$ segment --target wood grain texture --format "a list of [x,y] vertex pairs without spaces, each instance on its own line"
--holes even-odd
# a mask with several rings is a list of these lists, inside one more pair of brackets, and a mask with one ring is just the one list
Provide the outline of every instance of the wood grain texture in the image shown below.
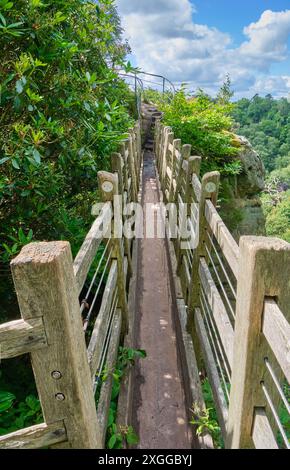
[[[122,198],[118,198],[118,204],[114,204],[114,222],[118,221],[114,225],[114,237],[112,241],[113,247],[112,259],[116,259],[117,261],[118,276],[117,280],[118,290],[118,308],[122,308],[122,334],[125,335],[128,330],[128,321],[129,316],[127,299],[126,282],[126,278],[124,274],[124,245],[122,241],[122,227],[118,226],[122,223]],[[118,173],[113,174],[106,172],[98,172],[99,185],[101,188],[101,192],[103,201],[113,201],[116,196],[118,196]],[[110,187],[111,191],[105,190]]]
[[138,184],[136,170],[136,162],[134,150],[133,140],[132,135],[130,135],[128,143],[129,150],[128,163],[128,167],[130,175],[132,182],[132,201],[137,202],[138,192]]
[[207,334],[206,330],[200,310],[196,308],[194,317],[195,319],[195,325],[203,353],[203,355],[209,380],[212,389],[214,400],[216,407],[218,418],[221,428],[224,439],[227,435],[228,409],[218,371]]
[[20,430],[0,437],[0,449],[34,449],[48,447],[66,442],[67,440],[66,430],[63,422],[61,421],[48,425],[44,423]]
[[199,202],[201,198],[201,184],[199,179],[197,175],[195,174],[193,174],[192,178],[192,182],[193,190],[195,198],[196,201]]
[[218,330],[225,353],[231,369],[233,362],[234,333],[234,331],[225,307],[206,262],[204,258],[201,257],[199,273],[202,286],[208,303],[212,313],[212,316]]
[[117,262],[115,259],[112,263],[104,291],[100,308],[94,326],[87,352],[88,354],[88,360],[92,377],[93,379],[100,365],[101,357],[109,325],[109,315],[117,284]]
[[42,318],[36,318],[28,321],[18,320],[10,322],[0,325],[0,359],[6,359],[16,357],[47,346],[47,342],[44,325]]
[[188,216],[192,215],[191,214],[191,202],[196,201],[192,185],[192,178],[194,174],[199,175],[200,171],[201,161],[201,157],[196,157],[191,156],[187,161],[186,177],[185,196],[185,200],[188,205]]
[[268,418],[264,409],[262,408],[257,408],[255,411],[253,424],[252,437],[254,444],[256,449],[278,449],[278,446],[270,424]]
[[276,298],[280,309],[289,320],[290,292],[289,286],[290,272],[290,244],[278,239],[261,237],[242,237],[240,241],[240,263],[239,270],[235,330],[234,353],[229,412],[228,438],[226,444],[228,448],[245,448],[254,447],[252,436],[252,430],[255,407],[266,407],[266,402],[260,383],[264,380],[265,370],[264,358],[271,352],[262,332],[262,323],[265,299],[267,297]]
[[169,190],[169,185],[166,185],[166,178],[167,168],[169,167],[170,170],[170,165],[172,153],[169,148],[169,146],[173,146],[174,137],[174,133],[170,129],[166,135],[165,145],[164,149],[163,160],[163,164],[161,176],[161,183],[164,193],[166,189]]
[[[23,248],[20,254],[11,263],[12,272],[22,317],[26,322],[33,318],[43,318],[48,343],[48,347],[31,353],[31,361],[45,421],[47,425],[53,424],[57,421],[63,420],[67,433],[67,443],[63,446],[73,448],[99,448],[101,445],[90,372],[87,357],[86,347],[78,297],[78,290],[73,269],[73,264],[70,246],[68,242],[31,243]],[[53,376],[53,371],[59,371],[60,379],[56,380]]]
[[211,201],[206,201],[205,208],[205,216],[211,230],[218,242],[223,254],[230,266],[232,271],[236,278],[238,274],[239,258],[239,247],[220,216]]
[[121,328],[122,318],[121,320],[122,313],[120,309],[117,309],[114,315],[112,322],[112,330],[109,345],[106,362],[106,367],[109,372],[106,380],[103,384],[101,389],[100,396],[98,404],[97,411],[98,422],[100,423],[101,437],[102,446],[105,447],[107,427],[111,398],[113,379],[113,375],[115,368],[117,358],[120,339]]
[[118,175],[118,192],[119,194],[123,194],[125,187],[124,189],[123,172],[124,162],[122,157],[120,153],[112,153],[111,158],[111,165],[112,171],[117,173]]
[[74,261],[73,266],[75,276],[78,288],[78,293],[80,294],[83,288],[85,282],[92,263],[96,255],[98,249],[103,239],[104,233],[106,233],[108,228],[109,228],[112,217],[112,213],[111,204],[107,202],[103,207],[102,211],[100,215],[95,221],[87,235]]
[[[215,207],[217,201],[220,177],[219,172],[211,172],[204,175],[202,179],[198,210],[198,244],[193,253],[193,266],[191,276],[191,283],[190,285],[188,302],[189,308],[189,327],[190,329],[190,324],[193,320],[193,315],[196,307],[200,307],[200,281],[199,274],[200,258],[202,257],[207,258],[206,246],[209,246],[209,242],[207,238],[207,227],[205,215],[205,205],[207,200],[211,200],[211,201]],[[208,190],[209,184],[213,190],[209,192]]]
[[289,359],[290,351],[290,325],[278,306],[276,301],[272,299],[267,299],[265,302],[263,320],[263,333],[271,348],[287,380],[290,384],[290,357]]
[[[183,299],[177,299],[177,307],[180,321],[182,336],[185,352],[186,365],[189,384],[190,391],[191,405],[193,408],[197,408],[200,410],[205,410],[206,406],[203,395],[199,372],[197,364],[193,345],[191,335],[186,331],[187,320],[187,316],[186,307],[185,303]],[[205,433],[197,438],[202,449],[213,449],[214,447],[213,441],[211,436],[209,433]]]
[[182,153],[181,152],[181,140],[179,139],[175,139],[173,140],[172,159],[172,174],[170,183],[169,194],[168,198],[169,202],[174,202],[175,198],[176,181],[177,173],[176,169],[177,165],[176,152]]

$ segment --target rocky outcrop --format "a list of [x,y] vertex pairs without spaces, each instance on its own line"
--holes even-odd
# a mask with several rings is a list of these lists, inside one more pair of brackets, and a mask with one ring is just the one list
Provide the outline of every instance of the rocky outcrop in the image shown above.
[[237,187],[237,195],[242,198],[251,196],[261,192],[264,188],[265,182],[265,170],[264,165],[261,159],[258,154],[253,148],[249,141],[243,136],[236,136],[240,144],[240,151],[237,158],[240,160],[243,166],[243,172],[238,176]]
[[241,173],[237,176],[224,180],[224,189],[226,193],[226,201],[222,205],[221,210],[223,218],[237,240],[242,235],[265,235],[265,220],[259,195],[264,188],[265,180],[265,169],[262,160],[246,138],[242,136],[234,136],[240,150],[236,158],[241,162],[243,168]]

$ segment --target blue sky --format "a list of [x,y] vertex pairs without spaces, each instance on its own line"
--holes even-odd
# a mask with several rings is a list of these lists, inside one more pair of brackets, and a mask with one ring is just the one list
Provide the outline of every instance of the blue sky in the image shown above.
[[290,91],[290,0],[247,0],[241,1],[221,0],[116,0],[126,36],[132,48],[134,63],[149,72],[163,74],[176,83],[186,82],[190,88],[201,87],[213,95],[222,83],[226,73],[230,73],[237,98],[244,96],[249,97],[256,93],[264,94],[271,93],[276,97],[289,95]]

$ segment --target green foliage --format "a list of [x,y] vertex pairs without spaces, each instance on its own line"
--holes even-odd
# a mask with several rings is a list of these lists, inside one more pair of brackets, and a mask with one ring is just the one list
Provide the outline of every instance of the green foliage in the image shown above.
[[232,135],[230,131],[233,123],[230,115],[234,106],[224,99],[214,100],[200,90],[195,96],[188,96],[182,88],[173,98],[170,103],[164,103],[162,96],[157,100],[158,94],[153,98],[158,106],[164,113],[164,123],[172,128],[176,136],[180,137],[183,143],[187,143],[192,145],[192,153],[203,156],[202,165],[203,172],[214,170],[218,170],[223,174],[238,174],[241,170],[240,164],[232,158],[239,152],[237,148]]
[[[113,0],[100,0],[97,4],[89,1],[73,0],[66,2],[62,0],[0,0],[0,46],[2,51],[0,70],[0,264],[6,265],[19,251],[23,245],[32,240],[68,239],[75,254],[91,222],[90,207],[99,198],[96,189],[97,171],[109,168],[109,157],[132,124],[132,93],[114,71],[116,66],[130,68],[130,64],[125,63],[125,57],[130,48],[122,39],[122,30]],[[7,284],[7,279],[2,278],[1,283]]]
[[231,100],[234,95],[234,92],[232,91],[231,84],[231,79],[229,74],[227,74],[226,77],[225,81],[220,90],[217,96],[217,98],[218,102],[222,104],[226,104],[230,103]]
[[280,199],[273,199],[273,195],[266,194],[262,196],[263,206],[266,218],[266,227],[267,235],[281,238],[290,243],[290,190],[278,194]]
[[267,235],[278,237],[290,242],[290,165],[284,168],[275,170],[269,174],[266,180],[265,189],[261,198],[263,207],[264,214],[266,219],[266,227]]
[[1,391],[0,394],[0,435],[6,434],[36,424],[43,422],[42,414],[39,400],[33,395],[28,395],[24,401],[17,401],[15,395],[9,392]]
[[262,196],[262,200],[263,208],[266,219],[266,231],[268,236],[275,236],[290,242],[290,197],[289,193],[290,183],[290,103],[285,97],[278,100],[273,99],[271,95],[267,95],[264,99],[256,94],[251,100],[243,99],[237,102],[232,114],[238,125],[238,133],[247,137],[262,159],[268,174],[265,191]]
[[273,99],[271,95],[267,95],[264,99],[256,94],[251,100],[243,99],[237,102],[232,114],[238,126],[238,133],[247,137],[250,141],[261,157],[268,172],[288,166],[290,163],[290,103],[285,97],[278,100]]
[[129,368],[135,364],[136,359],[146,358],[146,352],[143,350],[123,347],[119,347],[117,362],[113,370],[108,370],[106,366],[100,376],[95,398],[97,404],[98,402],[102,383],[108,379],[109,375],[113,377],[113,381],[107,431],[107,440],[106,447],[110,449],[118,449],[123,448],[124,444],[133,445],[138,444],[139,439],[132,426],[117,426],[116,422],[118,399],[120,391],[121,383]]
[[[112,392],[109,416],[107,432],[107,447],[110,449],[122,448],[125,442],[130,445],[138,444],[139,440],[132,427],[120,426],[116,426],[117,410],[117,404],[121,383],[129,367],[133,366],[137,358],[145,358],[147,353],[143,350],[137,350],[130,348],[120,347],[117,362],[113,374],[113,381]],[[105,380],[107,377],[108,372],[105,371]]]
[[[283,427],[289,443],[290,443],[290,425],[289,414],[287,409],[284,403],[280,403],[279,410],[279,415],[280,421]],[[287,382],[285,382],[283,386],[283,390],[286,398],[289,404],[290,404],[290,391],[289,386]],[[279,447],[279,448],[283,449],[285,448],[285,444],[281,434],[278,430],[277,436],[277,440]]]
[[196,433],[198,436],[202,436],[207,433],[213,435],[220,431],[220,428],[214,418],[213,420],[210,413],[214,410],[211,408],[200,410],[195,404],[192,411],[193,413],[193,417],[190,423],[196,426]]
[[224,444],[221,432],[221,429],[218,423],[217,413],[216,411],[215,404],[211,387],[207,378],[202,382],[202,386],[203,396],[205,401],[206,409],[204,410],[196,410],[196,407],[194,407],[193,412],[193,422],[191,423],[197,425],[200,433],[207,432],[212,436],[215,447],[220,449],[224,448]]
[[[0,0],[0,42],[1,52],[0,75],[0,285],[1,304],[0,322],[8,321],[17,317],[18,309],[8,263],[28,243],[34,240],[52,240],[65,239],[71,241],[73,256],[77,253],[92,221],[91,207],[98,200],[97,181],[97,171],[109,168],[109,157],[132,124],[132,118],[134,97],[125,82],[120,79],[115,71],[116,67],[131,69],[124,59],[130,47],[122,38],[122,31],[114,0],[101,0],[97,2],[78,0]],[[25,372],[30,368],[26,357],[3,362],[0,380],[0,391],[9,390],[16,399],[3,401],[10,407],[1,414],[1,427],[16,426],[34,424],[39,418],[36,406],[33,413],[31,396],[35,396],[33,375]]]
[[20,251],[22,247],[31,242],[31,241],[33,237],[33,232],[30,228],[26,236],[22,228],[20,227],[17,233],[15,229],[11,231],[14,232],[16,236],[8,235],[8,237],[13,243],[13,244],[9,246],[5,243],[3,243],[3,247],[5,251],[5,254],[3,255],[3,259],[8,260],[12,257],[16,255]]
[[124,441],[129,445],[136,445],[139,443],[139,439],[132,426],[125,427],[119,426],[119,427],[114,423],[112,423],[110,428],[111,430],[111,436],[108,441],[107,444],[107,448],[110,449],[119,449],[123,448],[124,442]]
[[37,393],[29,356],[25,355],[20,359],[19,357],[1,362],[0,379],[0,434],[6,434],[22,428],[43,422],[40,404],[37,398]]
[[160,105],[161,104],[167,104],[171,102],[174,97],[173,92],[168,90],[167,90],[163,93],[151,88],[146,88],[143,93],[143,101],[148,104],[152,103]]

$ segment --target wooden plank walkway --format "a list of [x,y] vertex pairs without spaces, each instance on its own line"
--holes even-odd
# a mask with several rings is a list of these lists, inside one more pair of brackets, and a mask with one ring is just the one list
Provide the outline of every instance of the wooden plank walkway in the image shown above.
[[[145,349],[147,353],[147,358],[138,362],[134,384],[133,397],[133,412],[134,426],[140,438],[139,448],[148,449],[191,449],[191,433],[185,406],[185,399],[176,342],[176,334],[174,330],[174,310],[172,302],[167,254],[165,240],[161,239],[144,239],[139,242],[138,262],[139,266],[137,282],[137,347]],[[147,203],[158,203],[159,199],[153,153],[146,150],[144,157],[143,185],[142,202],[143,206]]]

